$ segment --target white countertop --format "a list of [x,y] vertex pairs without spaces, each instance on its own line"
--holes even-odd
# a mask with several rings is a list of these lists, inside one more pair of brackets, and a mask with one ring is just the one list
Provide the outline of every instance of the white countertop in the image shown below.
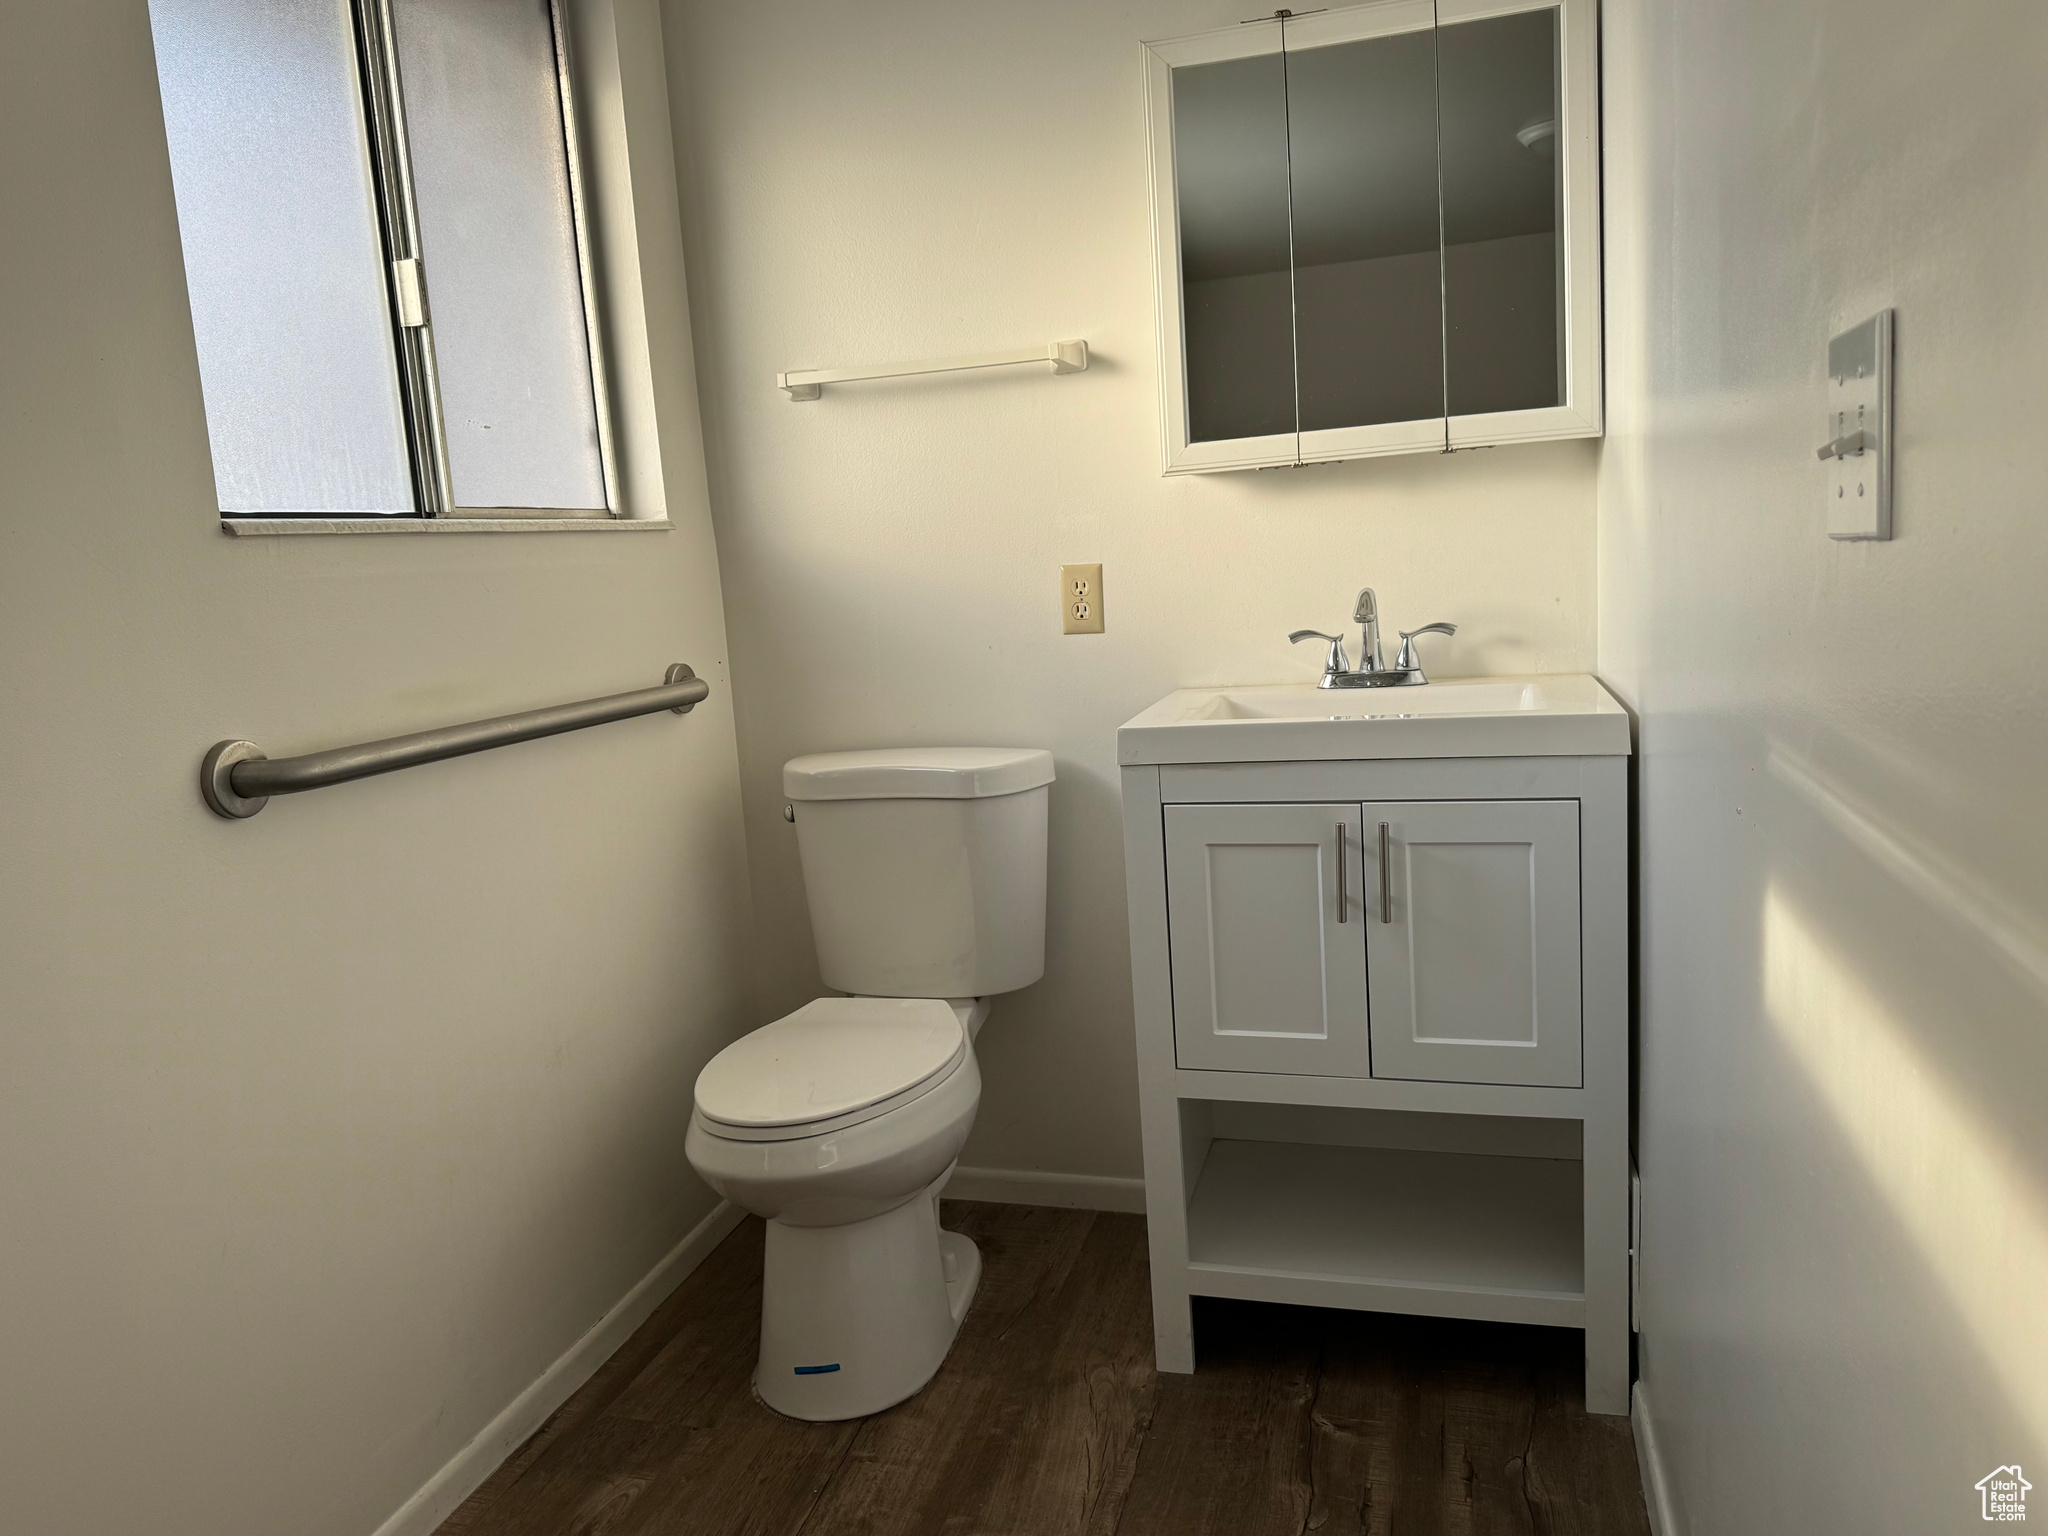
[[1584,673],[1517,677],[1451,678],[1411,687],[1343,690],[1296,684],[1178,689],[1124,724],[1118,731],[1118,760],[1121,765],[1500,756],[1623,756],[1631,752],[1631,721],[1626,709],[1593,677]]

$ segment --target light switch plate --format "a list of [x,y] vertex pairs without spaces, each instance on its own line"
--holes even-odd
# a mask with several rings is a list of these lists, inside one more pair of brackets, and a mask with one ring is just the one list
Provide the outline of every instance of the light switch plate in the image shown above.
[[1062,624],[1064,634],[1103,634],[1102,565],[1095,564],[1070,564],[1061,566]]
[[1827,534],[1837,540],[1888,540],[1891,536],[1892,465],[1892,352],[1893,310],[1886,309],[1830,340],[1828,355],[1828,446]]

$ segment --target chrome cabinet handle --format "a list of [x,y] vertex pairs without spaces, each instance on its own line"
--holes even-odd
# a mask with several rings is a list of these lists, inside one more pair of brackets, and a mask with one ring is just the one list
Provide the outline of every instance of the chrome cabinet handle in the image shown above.
[[1340,925],[1348,923],[1348,881],[1346,861],[1347,845],[1344,822],[1340,821],[1336,825],[1338,908],[1337,920]]
[[1390,888],[1391,880],[1390,833],[1389,823],[1381,821],[1378,825],[1379,845],[1381,909],[1380,918],[1383,925],[1390,925],[1392,921]]

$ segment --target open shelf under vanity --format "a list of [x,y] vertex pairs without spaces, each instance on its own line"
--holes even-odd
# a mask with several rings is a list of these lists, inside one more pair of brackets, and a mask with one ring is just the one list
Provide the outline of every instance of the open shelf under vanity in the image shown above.
[[1577,1159],[1220,1138],[1210,1144],[1187,1209],[1188,1272],[1191,1292],[1246,1299],[1579,1327],[1585,1322],[1582,1169]]

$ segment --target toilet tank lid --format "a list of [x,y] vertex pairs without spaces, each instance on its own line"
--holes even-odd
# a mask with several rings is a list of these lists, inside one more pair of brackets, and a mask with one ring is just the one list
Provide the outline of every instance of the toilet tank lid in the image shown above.
[[784,768],[784,794],[794,801],[861,799],[944,799],[983,798],[1012,794],[1051,783],[1055,777],[1052,753],[1036,748],[928,747],[877,749],[814,754],[791,759]]

